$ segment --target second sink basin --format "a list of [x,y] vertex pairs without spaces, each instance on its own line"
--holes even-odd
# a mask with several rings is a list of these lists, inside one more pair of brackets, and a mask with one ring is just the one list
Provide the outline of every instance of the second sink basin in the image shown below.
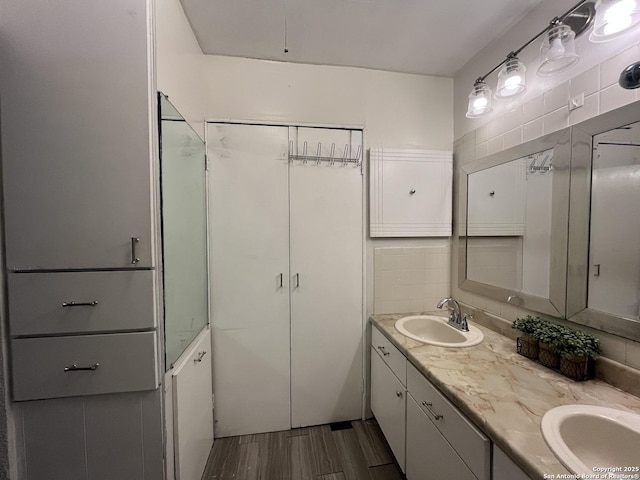
[[415,315],[401,318],[395,323],[395,327],[399,332],[408,337],[430,345],[449,347],[467,347],[479,344],[483,339],[483,333],[475,326],[469,324],[469,332],[460,331],[448,324],[448,318],[432,315]]
[[[554,454],[566,468],[576,475],[586,475],[579,478],[595,478],[587,476],[607,471],[602,468],[617,467],[623,469],[616,471],[633,475],[640,473],[636,470],[640,467],[640,415],[635,413],[612,408],[588,405],[568,405],[554,408],[545,413],[541,422],[541,428],[544,439]],[[611,478],[601,473],[600,478]],[[623,470],[626,466],[630,470]]]

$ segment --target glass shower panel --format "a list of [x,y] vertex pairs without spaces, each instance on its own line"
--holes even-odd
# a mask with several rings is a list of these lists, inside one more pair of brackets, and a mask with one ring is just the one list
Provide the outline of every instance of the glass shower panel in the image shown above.
[[208,301],[207,270],[205,144],[164,95],[160,94],[161,192],[162,215],[165,352],[165,370],[169,370],[183,352],[208,322]]

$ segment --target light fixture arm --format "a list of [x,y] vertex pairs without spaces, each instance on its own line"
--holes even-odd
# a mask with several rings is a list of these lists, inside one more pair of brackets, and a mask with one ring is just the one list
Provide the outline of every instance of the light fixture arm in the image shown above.
[[575,10],[590,0],[581,0],[563,14],[551,20],[549,24],[542,30],[519,48],[509,53],[507,57],[484,75],[479,77],[476,81],[476,83],[485,81],[487,77],[504,65],[510,59],[517,56],[521,51],[546,33],[552,28],[562,23],[565,18]]

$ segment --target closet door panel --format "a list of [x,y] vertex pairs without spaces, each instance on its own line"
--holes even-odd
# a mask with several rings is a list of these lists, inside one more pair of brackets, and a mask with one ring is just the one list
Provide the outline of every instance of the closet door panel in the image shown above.
[[[304,162],[295,160],[290,167],[291,267],[291,379],[292,428],[360,418],[362,401],[362,181],[361,169],[353,164]],[[297,134],[297,153],[302,153],[304,141],[308,142],[308,150],[315,155],[318,142],[322,142],[322,156],[329,156],[332,142],[336,144],[336,150],[341,157],[345,144],[350,143],[353,157],[362,141],[361,132],[327,129],[299,128]]]
[[209,201],[210,229],[211,313],[213,332],[214,380],[216,437],[286,429],[290,428],[289,409],[289,262],[288,169],[288,127],[222,124],[209,124],[207,132],[210,169],[210,194]]

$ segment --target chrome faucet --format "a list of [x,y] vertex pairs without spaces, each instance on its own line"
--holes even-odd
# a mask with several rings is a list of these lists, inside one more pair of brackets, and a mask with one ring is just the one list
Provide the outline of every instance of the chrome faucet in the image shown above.
[[460,304],[454,299],[452,297],[448,297],[443,299],[439,301],[436,308],[441,309],[445,306],[451,311],[449,318],[449,324],[453,327],[459,330],[467,332],[469,331],[467,317],[466,313],[465,315],[461,314]]

